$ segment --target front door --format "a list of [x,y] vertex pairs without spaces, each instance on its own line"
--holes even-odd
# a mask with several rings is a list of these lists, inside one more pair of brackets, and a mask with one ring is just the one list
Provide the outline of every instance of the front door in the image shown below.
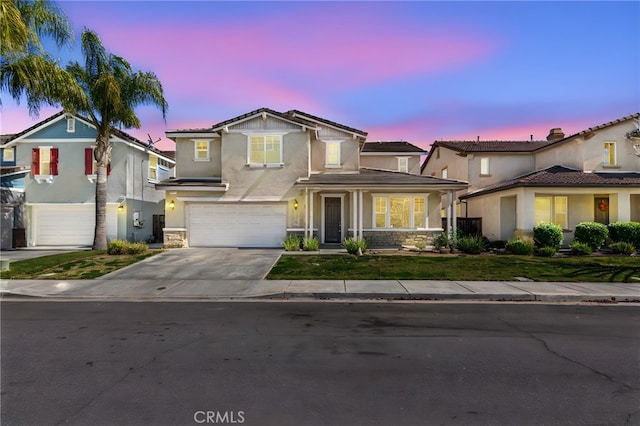
[[595,197],[594,200],[595,209],[594,212],[594,221],[600,223],[605,224],[609,224],[609,197]]
[[341,243],[341,198],[325,198],[325,243]]

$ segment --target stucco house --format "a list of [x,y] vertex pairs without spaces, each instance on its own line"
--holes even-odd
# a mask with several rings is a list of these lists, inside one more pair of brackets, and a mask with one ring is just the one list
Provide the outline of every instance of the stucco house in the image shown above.
[[[14,167],[23,173],[20,191],[24,193],[24,205],[16,210],[16,206],[3,205],[3,212],[11,207],[19,213],[11,225],[14,233],[22,234],[26,246],[53,246],[66,245],[89,246],[93,243],[95,224],[95,179],[93,152],[95,146],[96,130],[89,122],[81,117],[60,111],[18,134],[3,136],[1,147],[3,158],[12,158]],[[161,233],[164,226],[164,191],[155,190],[155,183],[172,176],[174,165],[173,153],[164,152],[119,130],[114,130],[111,135],[112,159],[108,169],[107,194],[107,240],[120,239],[135,241],[163,240]],[[5,174],[3,183],[10,180]]]
[[422,156],[429,154],[425,150],[410,143],[405,141],[377,141],[365,143],[360,153],[360,166],[364,167],[419,175],[421,171],[421,162]]
[[469,181],[469,188],[458,193],[457,214],[464,217],[482,217],[483,235],[493,240],[507,240],[516,236],[530,236],[535,225],[541,222],[554,222],[565,230],[565,244],[573,240],[573,231],[578,223],[588,221],[607,223],[618,221],[640,221],[640,146],[637,134],[639,114],[634,114],[566,136],[560,128],[551,129],[546,141],[435,141],[422,167],[422,174],[450,177]]
[[339,244],[347,237],[365,238],[371,246],[401,245],[421,240],[427,242],[442,231],[440,215],[442,194],[452,194],[466,187],[466,182],[430,177],[408,172],[416,169],[413,151],[402,151],[400,156],[408,158],[406,171],[397,171],[399,162],[397,153],[404,147],[392,145],[382,155],[384,169],[362,167],[362,153],[367,136],[366,132],[296,110],[280,112],[267,108],[261,108],[203,129],[186,129],[166,132],[167,137],[176,142],[176,177],[157,183],[156,188],[166,191],[166,227],[164,231],[165,247],[205,246],[222,247],[280,247],[287,234],[297,234],[305,237],[316,236],[322,244]]

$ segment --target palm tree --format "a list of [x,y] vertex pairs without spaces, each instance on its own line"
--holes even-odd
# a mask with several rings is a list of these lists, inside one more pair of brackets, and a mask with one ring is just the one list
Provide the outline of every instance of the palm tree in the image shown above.
[[48,0],[0,0],[0,89],[7,92],[19,103],[24,94],[26,97],[29,111],[32,116],[37,116],[42,104],[56,105],[66,98],[73,98],[79,96],[79,88],[73,84],[73,78],[45,52],[40,41],[40,37],[48,37],[53,39],[59,47],[71,44],[75,38],[70,24],[60,9]]
[[109,137],[115,127],[140,128],[140,122],[134,111],[135,107],[142,105],[154,105],[161,109],[164,119],[168,105],[165,99],[162,86],[156,75],[150,72],[134,71],[129,63],[123,58],[107,52],[97,34],[90,30],[85,29],[81,35],[82,51],[84,58],[84,67],[77,62],[71,62],[66,69],[82,90],[82,96],[69,98],[63,104],[67,111],[85,116],[95,126],[97,134],[94,155],[97,165],[96,195],[95,199],[96,211],[95,232],[93,250],[102,250],[107,249],[106,226],[107,167],[111,159],[111,146]]

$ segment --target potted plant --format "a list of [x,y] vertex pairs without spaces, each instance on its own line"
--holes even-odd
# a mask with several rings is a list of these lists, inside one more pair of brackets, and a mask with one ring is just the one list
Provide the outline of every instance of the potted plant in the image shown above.
[[448,253],[450,252],[450,248],[451,242],[445,232],[444,232],[440,234],[434,239],[433,245],[435,250],[440,252],[441,253]]

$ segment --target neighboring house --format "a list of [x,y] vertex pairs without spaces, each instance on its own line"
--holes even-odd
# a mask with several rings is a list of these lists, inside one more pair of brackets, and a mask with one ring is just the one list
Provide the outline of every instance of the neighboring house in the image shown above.
[[[157,183],[156,188],[165,190],[167,200],[165,238],[165,247],[203,246],[256,247],[280,247],[287,234],[297,234],[305,237],[316,236],[322,244],[340,243],[347,237],[365,238],[371,246],[403,245],[420,240],[428,243],[433,236],[441,232],[440,201],[442,194],[451,194],[466,187],[466,183],[413,174],[361,167],[361,152],[365,146],[366,132],[296,110],[281,113],[265,107],[214,125],[210,128],[169,131],[165,135],[176,142],[176,178]],[[402,156],[413,158],[414,152],[403,151]]]
[[[24,191],[25,179],[29,172],[29,168],[17,166],[15,154],[15,147],[10,147],[4,148],[4,144],[12,135],[2,135],[0,138],[0,249],[10,249],[14,247],[24,247],[26,244],[24,233],[24,210],[25,196]],[[20,230],[14,232],[14,229]]]
[[482,217],[483,235],[494,240],[507,240],[519,235],[530,236],[535,225],[542,222],[553,222],[565,229],[565,244],[573,239],[573,231],[579,222],[594,221],[606,224],[617,221],[640,221],[640,140],[637,136],[639,114],[634,114],[567,136],[558,128],[551,130],[546,141],[435,141],[422,168],[422,174],[469,180],[469,189],[460,193],[457,214],[466,217]]
[[[27,246],[73,245],[89,246],[93,243],[95,224],[95,162],[93,156],[96,134],[95,128],[81,117],[60,112],[17,134],[4,136],[2,147],[3,155],[10,151],[16,168],[23,177],[21,188],[24,194],[25,207],[12,226],[14,234],[23,234]],[[107,194],[107,240],[120,239],[135,241],[161,241],[164,216],[164,192],[155,190],[155,183],[173,176],[174,162],[173,153],[163,152],[119,130],[114,130],[111,136],[112,159],[108,169]],[[3,187],[10,177],[3,173]],[[3,197],[3,212],[9,208]]]
[[425,150],[409,143],[404,141],[392,142],[382,141],[376,142],[366,142],[361,150],[360,159],[360,166],[382,170],[395,171],[419,175],[421,170],[421,156],[429,154]]

